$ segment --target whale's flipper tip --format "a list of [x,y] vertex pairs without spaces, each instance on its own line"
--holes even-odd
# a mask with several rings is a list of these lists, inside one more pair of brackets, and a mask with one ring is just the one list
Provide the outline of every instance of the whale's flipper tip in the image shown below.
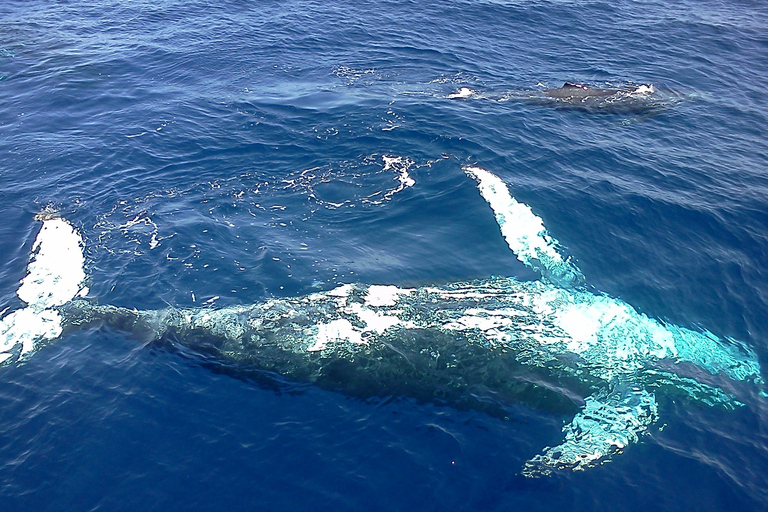
[[533,477],[547,476],[558,470],[567,469],[579,471],[599,465],[609,460],[612,455],[624,449],[627,445],[637,442],[650,425],[658,421],[658,406],[653,394],[642,388],[624,384],[609,391],[587,397],[585,406],[574,418],[572,422],[564,426],[565,440],[561,445],[546,448],[543,453],[534,457],[526,462],[521,472],[522,476]]
[[0,319],[0,363],[15,360],[37,349],[41,342],[57,338],[62,333],[61,316],[56,308],[65,304],[78,296],[85,296],[89,290],[84,284],[85,280],[83,246],[82,238],[75,228],[66,220],[51,211],[43,211],[34,217],[43,223],[33,244],[26,276],[21,280],[17,295],[26,304],[24,308],[14,311]]

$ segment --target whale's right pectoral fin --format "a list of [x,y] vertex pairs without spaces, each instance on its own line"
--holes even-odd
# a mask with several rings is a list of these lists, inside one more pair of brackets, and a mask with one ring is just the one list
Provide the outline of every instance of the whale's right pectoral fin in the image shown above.
[[583,470],[604,463],[614,454],[621,451],[628,445],[638,441],[639,437],[648,427],[658,419],[658,408],[654,395],[642,388],[623,384],[614,386],[610,392],[606,391],[587,397],[585,406],[563,430],[565,434],[565,441],[559,446],[546,448],[543,453],[526,462],[521,472],[523,476],[534,477],[549,475],[555,470],[568,469],[575,471]]

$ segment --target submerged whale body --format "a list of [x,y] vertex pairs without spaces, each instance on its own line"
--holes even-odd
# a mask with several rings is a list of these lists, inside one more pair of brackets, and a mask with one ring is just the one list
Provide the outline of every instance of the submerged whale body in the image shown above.
[[562,469],[581,470],[600,464],[635,441],[658,419],[657,394],[666,394],[728,409],[743,405],[725,387],[726,381],[763,383],[755,354],[742,343],[664,323],[645,316],[623,301],[587,290],[578,267],[560,253],[558,245],[529,207],[512,199],[503,180],[479,167],[466,167],[465,172],[477,181],[480,193],[490,204],[507,244],[520,260],[540,273],[541,280],[526,282],[502,277],[430,287],[404,288],[388,285],[345,284],[334,289],[301,297],[272,299],[259,304],[218,309],[170,309],[143,311],[96,303],[85,296],[81,237],[65,219],[45,217],[18,295],[28,305],[0,319],[0,362],[13,363],[78,329],[104,325],[144,340],[171,340],[242,374],[262,376],[275,374],[361,397],[400,396],[499,413],[507,403],[518,402],[576,416],[563,428],[564,438],[560,445],[546,448],[525,463],[520,473],[531,478]]

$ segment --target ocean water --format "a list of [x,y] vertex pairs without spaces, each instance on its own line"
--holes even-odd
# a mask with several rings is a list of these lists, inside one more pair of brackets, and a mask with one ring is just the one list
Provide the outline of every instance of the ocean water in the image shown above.
[[[758,1],[375,1],[188,1],[55,2],[5,0],[0,8],[0,309],[7,312],[23,306],[16,293],[40,225],[35,214],[55,211],[76,226],[84,240],[89,296],[100,303],[143,309],[235,306],[329,290],[343,283],[430,285],[495,276],[538,277],[511,254],[488,206],[462,168],[477,164],[501,177],[518,200],[530,206],[578,264],[590,285],[654,318],[745,342],[765,365],[768,360],[768,107],[768,7]],[[271,388],[217,366],[171,341],[145,343],[104,327],[73,333],[0,372],[0,510],[9,511],[104,510],[649,510],[768,510],[768,400],[751,390],[741,397],[744,405],[733,412],[673,399],[658,402],[660,419],[641,439],[602,467],[532,479],[519,475],[523,462],[563,439],[561,429],[573,416],[518,404],[507,406],[505,418],[392,395],[365,400],[287,380]],[[651,85],[653,93],[584,101],[558,100],[543,93],[568,81],[623,91]]]

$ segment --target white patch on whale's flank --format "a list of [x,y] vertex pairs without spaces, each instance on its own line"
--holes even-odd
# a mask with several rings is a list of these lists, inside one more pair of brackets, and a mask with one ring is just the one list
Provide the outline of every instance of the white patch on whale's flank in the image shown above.
[[393,306],[395,305],[401,295],[407,295],[416,291],[413,289],[404,289],[391,285],[373,285],[369,287],[365,300],[365,305],[370,307]]
[[641,95],[647,95],[652,94],[656,91],[653,85],[648,85],[644,84],[639,86],[633,91],[632,90],[632,94]]
[[532,297],[531,306],[534,313],[541,318],[548,317],[567,336],[563,340],[566,350],[578,354],[590,352],[589,357],[596,360],[605,361],[603,378],[610,379],[619,371],[628,367],[628,361],[651,357],[660,359],[678,357],[674,337],[665,326],[641,313],[622,301],[586,292],[576,292],[559,289],[552,289]]
[[362,332],[373,332],[377,334],[383,334],[388,328],[400,325],[407,328],[415,328],[414,324],[410,322],[404,322],[396,316],[387,315],[364,307],[356,303],[349,307],[349,312],[353,314],[362,322],[366,324],[366,327],[362,329]]
[[310,303],[319,300],[323,300],[327,297],[333,297],[338,308],[343,308],[347,304],[350,294],[355,287],[351,284],[343,284],[327,292],[321,292],[309,295],[305,300]]
[[[347,297],[350,293],[353,288],[353,284],[345,284],[337,287],[327,292],[327,296],[340,297]],[[322,293],[317,295],[322,296]]]
[[463,331],[464,330],[477,329],[484,332],[487,337],[500,343],[509,343],[512,339],[510,335],[504,332],[505,329],[509,329],[513,323],[511,316],[525,315],[523,312],[512,310],[489,310],[472,308],[466,310],[464,315],[459,318],[444,324],[443,329]]
[[[315,337],[315,342],[306,350],[310,352],[321,351],[337,343],[368,344],[372,335],[381,335],[392,327],[415,328],[415,323],[408,321],[404,321],[396,315],[401,314],[400,310],[389,309],[389,306],[394,306],[399,296],[409,294],[417,290],[400,289],[394,286],[375,286],[369,287],[364,304],[360,304],[358,294],[352,295],[353,285],[344,285],[324,294],[335,302],[333,316],[337,315],[341,317],[317,325],[317,331],[314,335],[314,328],[310,328],[309,333]],[[322,301],[324,293],[314,294],[316,301]],[[371,308],[387,307],[383,312]]]
[[499,290],[491,290],[481,291],[478,289],[457,289],[459,290],[444,289],[432,287],[427,287],[423,290],[428,293],[437,295],[440,300],[456,300],[471,299],[480,300],[497,296],[503,295],[503,291]]
[[85,278],[82,238],[68,222],[59,218],[46,218],[32,246],[32,254],[27,269],[27,274],[22,280],[17,293],[20,299],[26,303],[26,307],[6,315],[0,322],[0,363],[6,361],[12,356],[11,352],[17,344],[21,344],[20,354],[28,354],[37,348],[36,343],[42,340],[56,338],[62,334],[62,322],[61,315],[51,308],[62,305],[76,297],[87,295],[88,289],[82,285]]
[[468,87],[462,87],[456,92],[452,93],[447,96],[448,99],[466,98],[474,94],[474,91]]
[[612,308],[607,311],[603,308],[596,308],[589,304],[571,304],[556,312],[557,325],[570,335],[572,339],[567,345],[567,350],[577,353],[582,353],[599,342],[598,336],[602,327],[612,320],[612,315],[616,313]]
[[520,261],[530,267],[540,271],[544,277],[559,285],[570,285],[583,279],[580,270],[569,261],[565,260],[558,251],[559,243],[549,235],[543,224],[542,219],[534,214],[530,207],[512,198],[504,182],[497,176],[482,168],[475,166],[467,166],[464,171],[478,182],[478,189],[493,210],[502,234],[508,245]]
[[360,330],[355,328],[348,319],[340,318],[324,324],[319,324],[315,342],[312,346],[307,349],[310,352],[323,350],[328,345],[332,343],[345,342],[347,341],[356,344],[364,344]]

